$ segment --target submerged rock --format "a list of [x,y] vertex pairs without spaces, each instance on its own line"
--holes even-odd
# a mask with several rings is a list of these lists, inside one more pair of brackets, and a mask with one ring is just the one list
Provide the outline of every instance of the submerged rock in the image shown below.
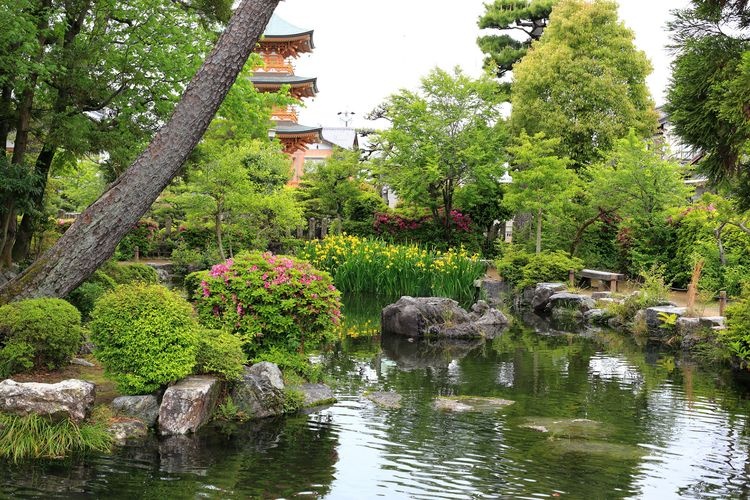
[[217,378],[205,376],[190,376],[171,386],[165,391],[159,411],[159,431],[161,435],[180,435],[194,432],[209,421],[217,402],[220,389],[220,384]]
[[387,408],[393,409],[397,409],[401,408],[401,404],[402,396],[399,394],[391,391],[389,392],[376,392],[370,393],[365,395],[366,398],[378,405]]
[[435,401],[433,405],[435,409],[444,411],[461,412],[466,412],[470,411],[483,412],[496,411],[515,403],[512,401],[499,398],[471,396],[444,397],[439,396]]
[[647,454],[648,450],[642,447],[635,445],[622,444],[603,441],[594,441],[586,439],[548,439],[542,445],[546,453],[561,454],[590,455],[613,460],[640,460]]
[[144,422],[138,419],[119,419],[109,425],[109,431],[113,438],[116,444],[122,446],[133,440],[138,440],[146,438],[148,435],[148,427]]
[[324,384],[319,384],[308,383],[293,387],[304,395],[304,407],[306,408],[334,404],[336,401],[332,389]]
[[607,436],[611,433],[601,422],[581,418],[571,419],[548,417],[527,417],[520,426],[520,427],[551,434],[552,436],[556,436],[571,438],[599,438]]
[[88,417],[93,407],[95,398],[95,384],[81,380],[69,379],[53,384],[38,383],[32,382],[22,384],[9,379],[0,382],[0,412],[24,416],[34,414],[56,418],[67,417],[75,421],[81,421]]
[[242,379],[236,383],[231,393],[232,399],[239,410],[243,412],[250,418],[265,418],[284,414],[284,384],[281,372],[276,364],[268,362],[262,362],[249,367],[245,367]]
[[123,396],[115,398],[112,403],[112,408],[117,415],[121,415],[137,419],[143,422],[150,427],[155,425],[159,414],[159,404],[155,395],[142,395],[140,396]]
[[438,297],[413,297],[403,296],[396,303],[386,306],[381,312],[381,326],[383,332],[415,337],[432,336],[450,338],[492,338],[500,332],[508,323],[507,318],[499,311],[488,306],[483,300],[474,305],[471,313],[460,307],[457,302],[451,299]]

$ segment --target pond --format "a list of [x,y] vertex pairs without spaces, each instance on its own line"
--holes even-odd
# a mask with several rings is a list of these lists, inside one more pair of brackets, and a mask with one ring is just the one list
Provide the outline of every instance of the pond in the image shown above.
[[[541,333],[520,324],[491,342],[422,342],[393,337],[352,339],[319,356],[336,390],[339,403],[309,415],[240,425],[218,425],[194,437],[172,438],[118,450],[115,454],[62,462],[40,462],[17,466],[0,464],[0,497],[85,498],[403,498],[538,498],[542,497],[603,498],[746,497],[750,492],[750,405],[747,392],[727,373],[701,369],[668,353],[636,346],[622,335],[611,331],[585,334]],[[434,407],[436,397],[488,397],[514,401],[503,407],[482,406],[475,411],[448,411]],[[398,408],[379,406],[366,397],[373,392],[395,392],[402,397]],[[377,306],[351,316],[367,329],[377,322]]]

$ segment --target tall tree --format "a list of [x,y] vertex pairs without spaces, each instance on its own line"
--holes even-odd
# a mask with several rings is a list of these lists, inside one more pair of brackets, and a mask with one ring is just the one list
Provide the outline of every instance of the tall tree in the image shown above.
[[378,170],[385,182],[395,189],[400,198],[417,206],[430,208],[435,220],[443,225],[446,239],[450,241],[451,229],[450,213],[454,205],[454,193],[459,186],[470,180],[475,170],[481,166],[495,166],[495,173],[499,179],[503,172],[501,161],[506,134],[505,123],[501,120],[499,105],[502,95],[495,83],[486,77],[474,81],[457,69],[452,74],[440,69],[436,69],[423,79],[418,92],[404,90],[392,96],[373,114],[391,121],[391,128],[380,132],[376,140],[383,152],[383,160]]
[[569,160],[556,155],[555,150],[559,142],[557,138],[547,139],[542,132],[532,137],[522,132],[514,145],[508,148],[512,158],[511,164],[514,166],[513,183],[510,185],[504,199],[508,206],[517,211],[524,211],[532,214],[536,224],[536,253],[540,253],[542,248],[542,229],[545,216],[554,211],[560,211],[570,204],[578,178],[574,171],[568,169]]
[[481,36],[476,40],[480,48],[487,56],[484,60],[484,68],[501,78],[513,69],[514,65],[524,57],[533,42],[540,39],[547,25],[553,6],[557,0],[495,0],[494,2],[485,4],[485,11],[478,21],[479,29],[488,29],[500,31],[500,35],[494,34]]
[[0,288],[0,303],[30,297],[66,295],[85,279],[113,253],[118,242],[147,210],[178,171],[202,136],[247,60],[270,18],[279,0],[243,0],[236,9],[229,24],[214,48],[188,86],[169,121],[160,129],[149,146],[101,197],[82,213],[73,225],[54,246],[21,274]]
[[745,2],[713,2],[705,0],[696,3],[695,8],[675,11],[675,18],[669,25],[678,53],[673,65],[672,79],[668,91],[666,110],[676,132],[684,142],[697,148],[705,154],[699,165],[716,184],[726,181],[734,185],[742,209],[750,208],[750,176],[748,155],[750,151],[750,60],[750,34],[747,29],[750,24],[750,13]]
[[543,131],[547,137],[561,138],[558,154],[571,158],[576,168],[596,161],[632,128],[642,137],[648,137],[656,128],[656,115],[645,82],[651,67],[644,53],[636,49],[633,43],[633,33],[618,20],[617,3],[607,0],[561,0],[555,6],[544,34],[522,61],[515,66],[512,99],[511,129],[517,133],[524,129],[532,135]]

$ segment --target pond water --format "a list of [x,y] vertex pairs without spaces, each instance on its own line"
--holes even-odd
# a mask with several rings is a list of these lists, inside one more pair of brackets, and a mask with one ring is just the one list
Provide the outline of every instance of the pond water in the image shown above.
[[[111,456],[96,456],[64,462],[41,462],[17,466],[0,464],[0,498],[312,498],[351,499],[374,498],[668,498],[747,497],[750,493],[750,405],[747,392],[727,373],[707,370],[663,352],[638,347],[619,333],[603,332],[586,334],[536,333],[535,328],[517,326],[491,342],[415,342],[393,337],[354,339],[320,355],[340,402],[310,415],[247,424],[215,426],[194,437],[173,438],[121,449]],[[436,397],[481,396],[515,401],[504,408],[483,407],[480,411],[451,412],[434,408]],[[373,391],[392,391],[402,396],[400,408],[382,408],[365,397]],[[351,316],[366,330],[376,321],[376,307]]]

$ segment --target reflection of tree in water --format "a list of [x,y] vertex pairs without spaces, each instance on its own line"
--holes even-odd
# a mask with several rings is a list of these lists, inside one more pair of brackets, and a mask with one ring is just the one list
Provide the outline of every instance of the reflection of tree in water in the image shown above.
[[142,492],[142,498],[194,498],[201,496],[216,498],[292,497],[302,492],[314,492],[314,496],[322,496],[329,492],[337,459],[338,434],[326,415],[316,415],[276,421],[267,420],[232,426],[222,430],[218,428],[207,429],[194,436],[177,436],[159,440],[155,438],[140,446],[121,448],[111,457],[92,457],[83,461],[29,464],[25,466],[0,465],[1,487],[4,492],[33,491],[46,497],[74,492],[110,498],[133,498],[133,492]]

